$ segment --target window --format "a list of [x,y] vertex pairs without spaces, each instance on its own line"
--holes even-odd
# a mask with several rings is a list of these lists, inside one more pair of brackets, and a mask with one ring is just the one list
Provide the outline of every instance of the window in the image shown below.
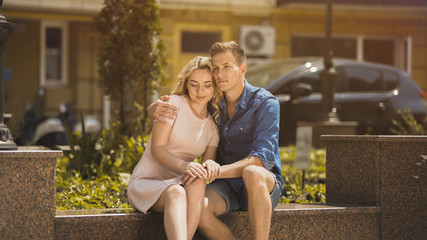
[[363,59],[366,61],[375,62],[389,65],[393,66],[395,57],[394,54],[395,50],[394,47],[395,44],[393,40],[371,39],[365,39],[363,42]]
[[348,92],[373,92],[382,91],[381,71],[375,69],[371,69],[356,67],[346,67],[345,74],[347,81]]
[[322,91],[322,82],[320,78],[319,73],[318,71],[314,72],[311,72],[307,74],[305,74],[299,77],[294,80],[294,85],[300,83],[304,83],[310,85],[312,88],[312,93],[321,93]]
[[[411,45],[408,39],[402,38],[393,38],[377,36],[338,36],[334,36],[333,41],[333,57],[355,59],[361,61],[366,61],[380,63],[406,70],[410,69],[410,62],[405,62],[406,56],[411,53],[406,49],[409,49]],[[292,38],[291,53],[292,57],[307,56],[325,56],[325,40],[324,36],[293,36]]]
[[183,31],[181,34],[181,51],[184,53],[203,53],[208,52],[209,49],[213,43],[221,41],[222,37],[220,32],[207,32],[187,31]]
[[42,21],[41,34],[41,75],[40,77],[42,86],[63,86],[67,84],[67,72],[68,43],[67,39],[68,33],[67,23],[59,21]]
[[[318,37],[296,36],[292,36],[292,56],[296,57],[299,56],[325,56],[326,52],[326,43],[324,37]],[[344,58],[356,59],[357,55],[356,54],[357,43],[356,39],[346,38],[334,38],[333,41],[333,46],[334,56]]]
[[393,90],[398,87],[398,74],[394,72],[386,71],[384,71],[383,74],[384,85],[384,89],[387,91],[389,91]]

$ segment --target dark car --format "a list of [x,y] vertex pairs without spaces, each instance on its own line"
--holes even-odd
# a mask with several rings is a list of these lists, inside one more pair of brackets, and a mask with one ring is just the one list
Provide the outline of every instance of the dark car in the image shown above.
[[[341,59],[333,59],[334,67],[337,74],[334,89],[334,108],[340,121],[357,121],[358,124],[356,134],[365,134],[380,135],[391,134],[392,120],[401,118],[397,110],[408,110],[414,115],[416,119],[420,120],[426,115],[426,109],[423,103],[427,98],[427,94],[403,71],[396,68],[380,64]],[[281,108],[280,143],[282,145],[295,143],[296,127],[298,121],[310,122],[323,121],[322,102],[322,83],[320,74],[324,67],[322,58],[293,58],[275,60],[265,63],[249,66],[245,78],[253,85],[267,89],[279,99]]]

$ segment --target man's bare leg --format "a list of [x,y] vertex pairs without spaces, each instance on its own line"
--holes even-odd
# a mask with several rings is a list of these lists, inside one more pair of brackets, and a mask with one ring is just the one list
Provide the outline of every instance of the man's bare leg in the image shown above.
[[269,234],[272,211],[271,201],[270,197],[270,193],[273,189],[275,181],[274,177],[269,171],[262,167],[252,165],[245,168],[242,173],[242,176],[245,183],[248,199],[248,209],[250,224],[252,232],[253,239],[258,240],[264,239],[268,239]]
[[217,193],[215,191],[208,188],[206,190],[206,194],[202,216],[198,229],[201,234],[207,239],[222,239],[226,240],[231,239],[235,239],[230,229],[221,221],[216,217],[226,212],[226,203],[224,199]]

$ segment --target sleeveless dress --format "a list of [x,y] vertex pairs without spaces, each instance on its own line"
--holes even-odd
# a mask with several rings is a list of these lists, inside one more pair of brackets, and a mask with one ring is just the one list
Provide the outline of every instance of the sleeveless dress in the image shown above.
[[[218,129],[215,122],[210,115],[205,119],[200,119],[193,114],[189,105],[184,96],[172,95],[169,102],[178,108],[178,116],[173,120],[166,120],[172,127],[167,147],[168,151],[175,156],[183,160],[190,162],[203,154],[207,146],[218,146],[219,138]],[[129,201],[133,207],[146,214],[148,210],[159,198],[162,193],[168,186],[176,184],[181,184],[182,180],[183,174],[165,166],[156,160],[151,153],[151,136],[149,137],[145,151],[133,172],[129,182],[127,192]]]

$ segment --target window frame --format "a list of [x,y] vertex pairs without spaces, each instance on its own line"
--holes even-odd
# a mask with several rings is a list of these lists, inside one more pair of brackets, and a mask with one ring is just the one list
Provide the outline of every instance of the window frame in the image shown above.
[[[390,40],[394,42],[394,57],[393,61],[395,63],[391,66],[401,69],[410,73],[412,62],[410,61],[412,57],[412,38],[409,36],[404,36],[400,37],[392,36],[368,35],[344,35],[338,34],[334,35],[334,39],[345,39],[356,40],[356,58],[353,58],[360,62],[366,61],[363,54],[364,48],[364,40]],[[290,39],[292,43],[293,37],[318,38],[324,38],[325,35],[300,33],[295,33],[297,34],[292,34]],[[290,51],[292,54],[292,48],[293,46],[291,42]],[[299,57],[295,56],[291,55],[291,57]]]
[[[68,53],[69,55],[68,48],[68,22],[61,20],[42,20],[41,23],[40,35],[41,39],[40,52],[40,85],[43,87],[62,87],[68,85]],[[50,79],[46,78],[46,30],[51,27],[57,28],[61,29],[61,75],[60,79]]]

